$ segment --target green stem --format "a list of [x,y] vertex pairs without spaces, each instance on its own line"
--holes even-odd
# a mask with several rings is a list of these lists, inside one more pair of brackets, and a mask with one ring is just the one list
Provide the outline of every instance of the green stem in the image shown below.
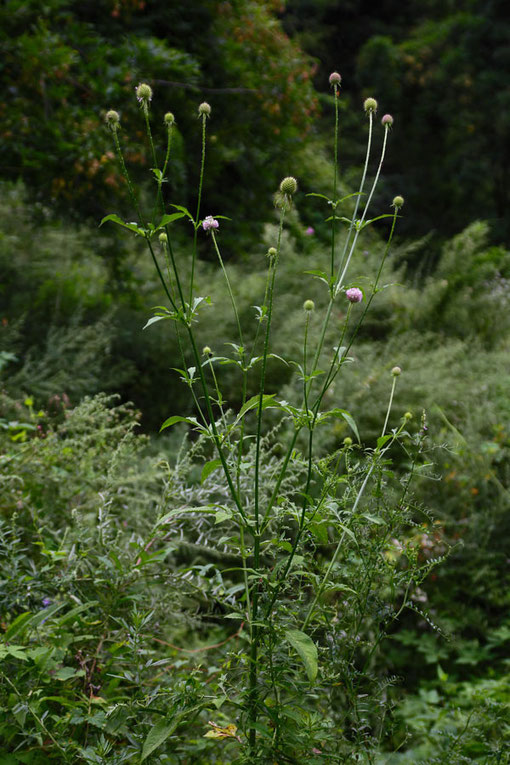
[[199,183],[194,235],[192,255],[192,261],[190,281],[190,291],[189,304],[192,305],[193,287],[197,249],[197,242],[198,228],[201,204],[206,152],[206,125],[207,117],[204,113],[202,116],[202,142],[201,161]]

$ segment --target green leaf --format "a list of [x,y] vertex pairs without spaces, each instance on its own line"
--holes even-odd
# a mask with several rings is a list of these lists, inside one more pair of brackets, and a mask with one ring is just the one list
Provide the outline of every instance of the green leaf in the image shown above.
[[111,221],[119,225],[132,231],[141,236],[145,236],[146,231],[136,223],[127,223],[122,220],[118,215],[114,214],[109,215],[104,217],[99,225],[102,226],[106,221]]
[[378,450],[382,448],[393,436],[392,434],[386,434],[388,435],[380,436],[377,440],[377,448]]
[[360,438],[358,429],[354,419],[348,411],[338,408],[331,411],[331,415],[337,417],[342,417],[347,423],[356,436],[358,442],[360,442]]
[[184,212],[178,212],[168,215],[164,215],[159,222],[158,227],[157,225],[156,231],[163,227],[176,220],[180,219],[184,217],[186,213]]
[[30,612],[25,612],[18,616],[11,624],[7,630],[4,636],[5,641],[10,641],[16,635],[23,632],[28,623],[34,615]]
[[147,736],[143,745],[141,760],[141,763],[156,749],[163,744],[166,739],[174,732],[179,721],[179,717],[176,721],[169,722],[165,720],[161,720],[152,727]]
[[[241,408],[236,418],[236,422],[240,421],[246,412],[253,409],[258,408],[259,405],[260,395],[258,394],[249,398]],[[262,397],[262,410],[271,406],[276,406],[276,402],[273,400],[276,394],[264,394]]]
[[302,660],[306,670],[310,682],[313,682],[316,678],[318,670],[318,658],[317,649],[311,638],[305,633],[299,630],[285,630],[285,637],[287,641],[296,651]]
[[194,426],[199,425],[195,417],[190,418],[181,416],[173,416],[164,421],[164,422],[160,428],[160,433],[164,428],[170,427],[179,422],[185,422]]
[[202,470],[201,477],[201,483],[202,485],[209,475],[215,470],[222,466],[222,463],[220,459],[215,459],[210,461],[205,464]]
[[215,524],[219,524],[225,520],[229,520],[232,516],[232,511],[227,508],[221,508],[217,510],[215,518]]
[[147,328],[153,324],[162,320],[167,319],[173,318],[171,313],[163,316],[154,316],[149,319],[143,327],[143,330]]

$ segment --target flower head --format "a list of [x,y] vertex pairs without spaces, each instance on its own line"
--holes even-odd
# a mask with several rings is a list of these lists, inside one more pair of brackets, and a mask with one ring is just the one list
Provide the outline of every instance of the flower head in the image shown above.
[[140,83],[135,89],[137,100],[143,105],[147,105],[152,100],[153,92],[151,87],[146,83]]
[[329,82],[331,86],[335,87],[340,85],[342,79],[341,76],[338,72],[335,71],[330,74],[329,78]]
[[400,367],[398,366],[396,366],[392,368],[391,373],[393,377],[396,377],[401,375],[402,371]]
[[219,228],[219,224],[218,220],[214,219],[213,216],[209,215],[203,220],[202,224],[203,230],[208,231],[212,229],[217,229]]
[[310,236],[314,235],[315,233],[315,229],[311,226],[309,226],[305,231],[305,235]]
[[394,120],[393,116],[389,114],[385,114],[382,118],[381,120],[381,124],[385,127],[390,128],[393,126]]
[[108,127],[114,132],[118,129],[120,122],[120,118],[118,112],[114,110],[109,110],[105,116],[105,121]]
[[164,116],[164,123],[169,127],[173,126],[175,123],[175,118],[173,113],[169,112],[167,112]]
[[308,299],[303,303],[303,308],[306,312],[310,312],[314,310],[315,306],[314,301],[310,299]]
[[346,296],[349,302],[354,303],[360,303],[363,299],[363,293],[358,287],[353,287],[346,290]]
[[393,198],[392,206],[396,208],[396,209],[400,209],[402,207],[404,203],[404,198],[399,195]]
[[375,98],[369,97],[364,102],[364,109],[366,113],[375,113],[377,110],[378,104]]
[[211,107],[207,102],[203,102],[199,105],[198,110],[198,112],[199,116],[203,116],[208,117],[211,115]]
[[288,176],[283,179],[280,184],[280,192],[286,196],[290,196],[294,194],[297,190],[297,181],[293,176]]

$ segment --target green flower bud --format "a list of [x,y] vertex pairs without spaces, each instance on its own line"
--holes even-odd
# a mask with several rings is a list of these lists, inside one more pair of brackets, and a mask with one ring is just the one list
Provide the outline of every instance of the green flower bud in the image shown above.
[[105,116],[105,121],[108,127],[114,132],[117,130],[120,124],[120,118],[118,112],[114,110],[109,110]]
[[203,355],[207,356],[211,356],[212,355],[212,351],[210,347],[208,346],[204,346],[202,350]]
[[164,232],[163,232],[159,234],[159,240],[161,244],[166,245],[168,242],[168,238],[166,233]]
[[142,83],[137,86],[135,90],[137,99],[141,103],[147,105],[152,99],[153,93],[152,89],[147,83]]
[[164,115],[164,123],[169,127],[173,126],[175,123],[175,118],[173,114],[174,113],[168,112]]
[[404,415],[404,419],[407,421],[409,421],[413,416],[411,412],[407,411]]
[[401,375],[402,371],[400,367],[398,366],[396,366],[392,368],[391,372],[392,376],[396,377]]
[[303,305],[303,309],[308,312],[310,312],[314,310],[315,306],[314,301],[310,299],[306,299]]
[[297,181],[293,176],[288,176],[281,181],[280,186],[280,192],[286,196],[290,196],[294,194],[297,190]]
[[203,102],[199,105],[198,110],[198,112],[199,116],[203,116],[208,117],[211,115],[211,107],[207,102]]
[[345,437],[343,441],[344,446],[348,447],[352,446],[353,442],[352,438],[348,437]]
[[392,204],[392,206],[396,208],[397,209],[399,209],[403,206],[404,202],[404,198],[399,195],[394,197]]
[[364,109],[366,113],[373,113],[377,112],[378,104],[375,98],[369,97],[364,102]]
[[276,257],[277,253],[277,251],[275,247],[270,247],[267,252],[267,256],[270,258],[272,258]]

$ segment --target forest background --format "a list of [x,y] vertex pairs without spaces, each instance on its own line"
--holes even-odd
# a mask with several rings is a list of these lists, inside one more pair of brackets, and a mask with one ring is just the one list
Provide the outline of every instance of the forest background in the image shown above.
[[[154,87],[154,124],[171,108],[176,120],[169,194],[191,209],[195,203],[200,135],[196,127],[196,106],[205,99],[212,105],[208,162],[203,193],[209,209],[233,219],[222,231],[222,252],[238,283],[244,310],[249,311],[252,292],[258,288],[268,229],[276,224],[272,195],[283,175],[294,175],[305,193],[330,183],[332,96],[327,77],[336,69],[342,74],[340,105],[340,167],[342,190],[353,191],[363,163],[362,99],[372,95],[395,120],[376,204],[402,193],[406,200],[391,257],[392,275],[405,289],[391,289],[375,307],[360,336],[354,385],[337,391],[345,408],[356,411],[363,442],[376,436],[385,372],[397,362],[404,370],[395,405],[419,419],[426,410],[436,473],[419,498],[437,518],[437,548],[422,555],[450,554],[425,583],[422,606],[435,626],[403,622],[386,662],[403,680],[401,716],[412,735],[406,761],[453,761],[507,762],[510,700],[508,542],[510,275],[509,237],[510,24],[503,0],[449,2],[381,0],[376,10],[364,0],[230,0],[198,0],[184,5],[136,0],[93,2],[10,0],[0,8],[0,354],[3,481],[0,609],[5,630],[46,591],[19,592],[27,560],[22,543],[13,569],[13,516],[28,506],[61,519],[74,507],[94,502],[108,463],[110,410],[96,394],[118,394],[122,403],[132,402],[141,428],[137,501],[149,511],[158,478],[150,460],[164,448],[171,459],[177,441],[156,435],[162,421],[171,414],[192,414],[188,388],[170,371],[179,350],[171,332],[141,332],[159,289],[141,246],[98,223],[107,213],[133,214],[104,120],[106,108],[118,109],[125,129],[127,163],[137,183],[149,195],[148,162],[134,89],[142,81]],[[290,246],[278,290],[286,310],[274,319],[278,347],[291,347],[302,316],[300,281],[308,260],[325,245],[327,228],[320,205],[297,200],[292,217]],[[200,254],[199,275],[225,297],[215,306],[214,321],[198,331],[203,344],[220,349],[233,325],[217,266],[204,242]],[[71,414],[98,438],[75,472],[75,460],[37,446]],[[32,442],[32,460],[17,483],[9,473],[13,453]],[[387,230],[383,220],[369,235],[363,255],[370,264],[381,250]],[[292,373],[275,364],[268,371],[274,391],[292,385]],[[324,439],[331,450],[347,433],[336,424]],[[224,374],[228,400],[239,401],[234,379]],[[5,743],[16,734],[6,716],[0,727]],[[447,748],[444,726],[460,714]],[[126,465],[125,480],[134,482],[133,465]]]

